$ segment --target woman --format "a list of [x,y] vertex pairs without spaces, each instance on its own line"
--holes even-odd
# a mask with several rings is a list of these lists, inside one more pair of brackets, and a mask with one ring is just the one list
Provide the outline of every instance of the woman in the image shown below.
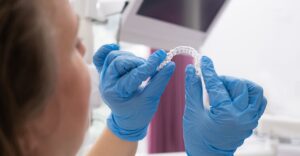
[[[75,155],[81,145],[88,123],[88,102],[90,91],[90,80],[87,68],[82,59],[85,49],[77,35],[79,26],[79,20],[70,7],[68,0],[0,0],[0,93],[1,97],[0,112],[0,155],[11,156],[39,156],[43,155],[68,156]],[[141,59],[132,54],[118,51],[118,45],[108,45],[101,47],[94,58],[94,62],[100,74],[100,88],[101,95],[113,112],[108,120],[108,126],[92,149],[89,155],[121,156],[134,155],[137,147],[138,140],[144,138],[149,124],[156,110],[161,96],[175,68],[175,64],[171,63],[156,73],[156,69],[166,56],[165,52],[161,50],[150,56],[148,60]],[[189,66],[187,70],[186,91],[187,95],[186,102],[187,106],[183,121],[186,148],[189,155],[232,155],[238,146],[251,134],[264,110],[266,105],[261,88],[248,81],[225,77],[218,77],[215,73],[211,61],[204,57],[202,70],[210,97],[212,107],[210,115],[205,111],[197,111],[204,110],[201,97],[202,91],[201,80],[195,74],[193,67]],[[152,78],[143,88],[140,84],[150,76]],[[216,134],[221,127],[223,131],[219,134],[211,135],[211,129],[216,129]],[[224,139],[222,134],[226,135],[226,144],[220,144]],[[224,120],[214,121],[223,117]],[[249,112],[244,110],[251,108]],[[205,118],[208,114],[211,118]],[[200,123],[206,123],[205,127]],[[233,108],[234,104],[239,106]],[[229,128],[231,132],[227,132]]]

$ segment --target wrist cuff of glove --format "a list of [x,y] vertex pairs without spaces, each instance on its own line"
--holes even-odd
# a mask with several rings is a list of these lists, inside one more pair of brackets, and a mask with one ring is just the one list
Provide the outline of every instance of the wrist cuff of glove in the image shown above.
[[121,139],[127,141],[135,142],[141,140],[146,136],[147,132],[147,130],[148,126],[147,126],[143,128],[134,130],[130,130],[124,129],[117,125],[115,118],[113,114],[111,114],[107,120],[107,125],[111,132]]

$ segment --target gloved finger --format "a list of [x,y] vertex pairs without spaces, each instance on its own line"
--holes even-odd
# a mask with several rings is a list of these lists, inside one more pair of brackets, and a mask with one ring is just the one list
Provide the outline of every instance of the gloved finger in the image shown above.
[[[104,64],[102,68],[102,72],[100,77],[114,76],[117,75],[117,71],[116,73],[115,70],[112,70],[117,68],[114,68],[110,67],[110,73],[113,73],[113,75],[106,74],[108,70],[110,65],[113,61],[119,57],[124,56],[129,56],[136,57],[131,53],[123,51],[113,51],[109,53],[104,62]],[[109,81],[112,82],[114,81]]]
[[260,118],[264,113],[267,106],[267,100],[264,96],[261,106],[258,111],[258,117]]
[[116,50],[118,51],[113,51],[108,54],[106,59],[104,63],[104,66],[108,67],[114,60],[115,59],[121,56],[129,56],[136,57],[135,55],[129,52],[124,51],[120,51]]
[[[234,153],[234,151],[235,151],[237,147],[241,146],[244,142],[244,136],[239,136],[239,138],[237,138],[229,136],[224,136],[224,139],[221,141],[215,143],[214,146],[218,147],[222,147],[222,148],[227,150],[225,151],[231,151],[229,152]],[[230,154],[222,154],[225,155],[232,155]]]
[[108,44],[103,46],[95,53],[95,55],[93,57],[93,62],[95,65],[99,73],[100,73],[104,64],[106,58],[108,54],[112,51],[119,50],[119,46],[115,44]]
[[237,78],[226,76],[219,76],[220,80],[222,81],[228,92],[232,100],[234,106],[240,110],[245,110],[248,106],[248,89],[247,85],[244,81]]
[[126,94],[129,96],[137,90],[142,83],[144,81],[148,78],[153,76],[157,71],[158,66],[161,64],[166,57],[166,52],[162,50],[159,50],[150,56],[146,62],[142,65],[132,70],[121,79],[119,81],[120,84],[128,84],[124,87],[128,87],[125,89],[127,92]]
[[208,94],[210,102],[210,104],[212,107],[216,107],[221,104],[226,103],[231,103],[231,99],[223,83],[219,78],[214,68],[213,63],[208,57],[204,56],[203,55],[201,62],[201,68],[203,77]]
[[154,75],[148,83],[144,90],[143,91],[143,96],[154,98],[158,98],[159,99],[163,93],[170,79],[174,72],[175,68],[175,64],[174,62],[170,62],[161,70],[155,75]]
[[102,83],[101,84],[101,90],[105,88],[109,88],[113,89],[109,91],[112,91],[114,93],[120,94],[121,97],[124,93],[122,86],[126,86],[128,84],[122,84],[124,85],[118,84],[118,83],[122,76],[123,75],[127,73],[133,69],[143,64],[144,64],[145,60],[144,59],[133,56],[127,55],[122,55],[111,61],[113,62],[108,65],[109,66],[104,68],[102,74],[101,72],[101,77],[100,81],[104,80],[106,82]]
[[259,103],[259,108],[258,110],[252,107],[250,107],[250,108],[247,112],[252,120],[252,121],[256,121],[260,119],[259,118],[263,115],[267,105],[267,99],[264,97],[261,103],[260,105]]
[[186,68],[185,89],[185,98],[186,108],[189,107],[189,109],[193,109],[195,111],[199,111],[204,110],[203,99],[203,94],[201,78],[197,75],[196,76],[196,71],[193,65],[188,65]]
[[264,103],[264,92],[262,87],[253,82],[246,80],[245,81],[246,83],[248,88],[249,98],[249,107],[254,109],[255,110],[259,110]]
[[108,67],[106,76],[110,79],[120,78],[124,75],[131,71],[132,69],[136,68],[141,65],[145,63],[146,62],[145,59],[138,57],[137,57],[133,55],[120,55],[112,61]]

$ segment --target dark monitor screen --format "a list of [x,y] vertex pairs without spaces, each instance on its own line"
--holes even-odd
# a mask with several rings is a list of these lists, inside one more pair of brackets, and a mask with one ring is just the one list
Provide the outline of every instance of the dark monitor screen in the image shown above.
[[139,10],[138,9],[138,14],[144,16],[167,22],[185,27],[205,32],[208,30],[211,24],[223,5],[226,0],[143,0],[143,2]]

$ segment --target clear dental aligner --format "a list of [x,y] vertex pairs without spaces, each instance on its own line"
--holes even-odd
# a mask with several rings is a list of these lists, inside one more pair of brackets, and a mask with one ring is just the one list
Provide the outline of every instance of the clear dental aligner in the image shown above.
[[171,61],[174,56],[179,55],[188,55],[193,57],[194,59],[194,65],[196,70],[196,74],[200,76],[201,75],[200,68],[200,59],[201,55],[198,51],[191,47],[187,46],[180,46],[170,50],[171,51],[167,53],[167,55],[166,59],[162,62],[158,68],[158,70],[160,70]]

